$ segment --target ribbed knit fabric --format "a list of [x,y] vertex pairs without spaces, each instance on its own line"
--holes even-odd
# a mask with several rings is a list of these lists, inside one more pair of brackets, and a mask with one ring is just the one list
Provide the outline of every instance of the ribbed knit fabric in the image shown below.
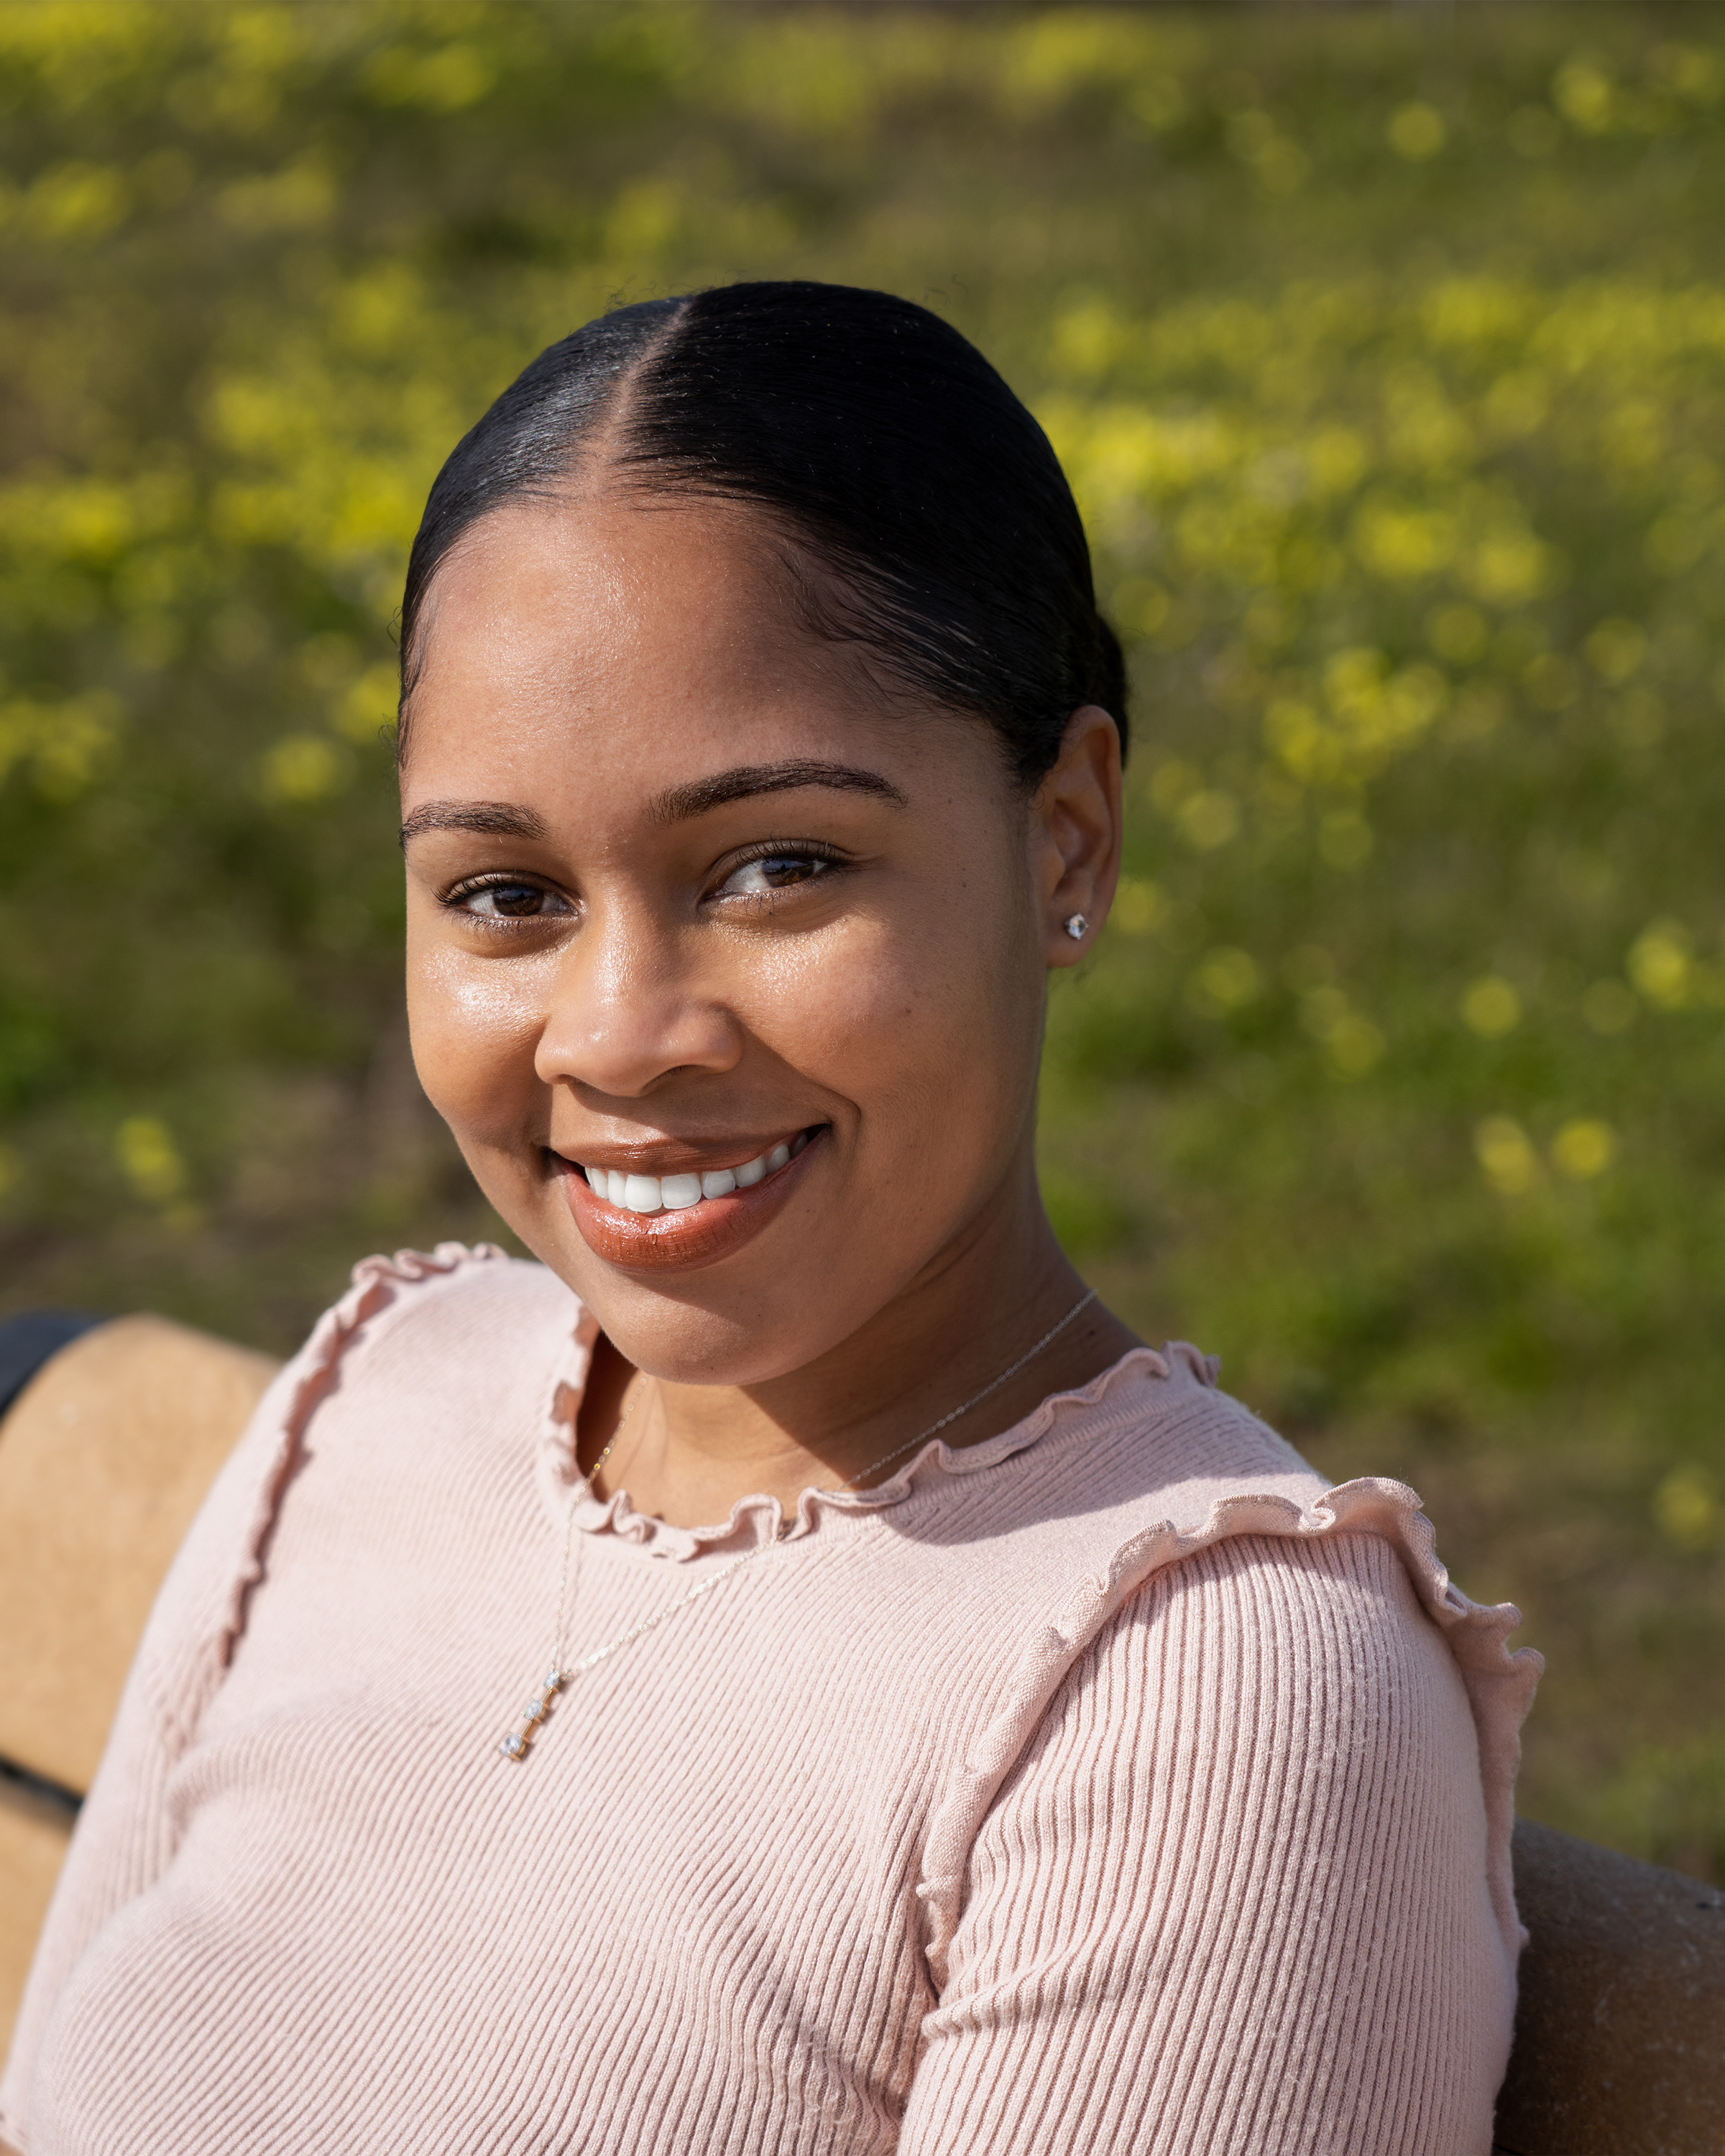
[[876,1492],[807,1496],[782,1541],[776,1503],[748,1499],[721,1527],[686,1532],[593,1500],[578,1514],[572,1654],[607,1643],[763,1541],[760,1558],[570,1686],[523,1765],[495,1748],[547,1665],[578,1402],[594,1327],[542,1269],[448,1245],[430,1257],[369,1261],[264,1401],[162,1588],[43,1938],[0,2098],[0,2133],[33,2156],[323,2156],[342,2151],[996,2156],[1483,2156],[1509,2040],[1518,1942],[1507,1867],[1511,1780],[1538,1658],[1504,1648],[1517,1614],[1471,1605],[1447,1584],[1412,1492],[1388,1481],[1324,1486],[1187,1348],[1132,1353],[1097,1381],[973,1448],[932,1445]]

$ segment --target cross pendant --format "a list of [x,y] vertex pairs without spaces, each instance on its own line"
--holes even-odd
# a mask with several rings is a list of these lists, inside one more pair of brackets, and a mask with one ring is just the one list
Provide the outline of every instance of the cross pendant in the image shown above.
[[504,1757],[517,1761],[525,1760],[538,1729],[548,1713],[552,1700],[565,1682],[562,1671],[554,1667],[542,1679],[536,1696],[527,1704],[515,1726],[497,1747]]

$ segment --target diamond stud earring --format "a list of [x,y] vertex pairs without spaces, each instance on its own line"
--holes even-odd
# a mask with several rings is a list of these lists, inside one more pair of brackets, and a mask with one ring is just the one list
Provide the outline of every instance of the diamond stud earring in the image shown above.
[[1081,942],[1086,935],[1089,925],[1086,917],[1081,913],[1076,913],[1067,918],[1064,924],[1066,933],[1076,942]]

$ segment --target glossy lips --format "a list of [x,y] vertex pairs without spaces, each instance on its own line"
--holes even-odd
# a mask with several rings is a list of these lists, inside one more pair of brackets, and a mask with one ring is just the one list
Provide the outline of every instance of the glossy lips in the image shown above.
[[563,1163],[561,1171],[576,1225],[595,1254],[621,1267],[639,1270],[691,1270],[717,1262],[753,1239],[783,1207],[824,1131],[818,1129],[779,1142],[733,1168],[656,1177]]

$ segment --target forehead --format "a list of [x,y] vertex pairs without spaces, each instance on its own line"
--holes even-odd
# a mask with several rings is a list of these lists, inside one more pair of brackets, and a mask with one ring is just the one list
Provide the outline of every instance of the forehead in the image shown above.
[[662,762],[675,744],[698,752],[704,737],[736,749],[740,729],[755,737],[749,753],[803,753],[810,732],[886,720],[891,708],[854,648],[818,637],[800,613],[790,556],[762,521],[727,504],[641,504],[549,497],[512,503],[473,526],[439,568],[417,630],[417,676],[411,693],[406,778],[417,789],[428,766],[535,761],[551,747],[609,761],[629,747]]

